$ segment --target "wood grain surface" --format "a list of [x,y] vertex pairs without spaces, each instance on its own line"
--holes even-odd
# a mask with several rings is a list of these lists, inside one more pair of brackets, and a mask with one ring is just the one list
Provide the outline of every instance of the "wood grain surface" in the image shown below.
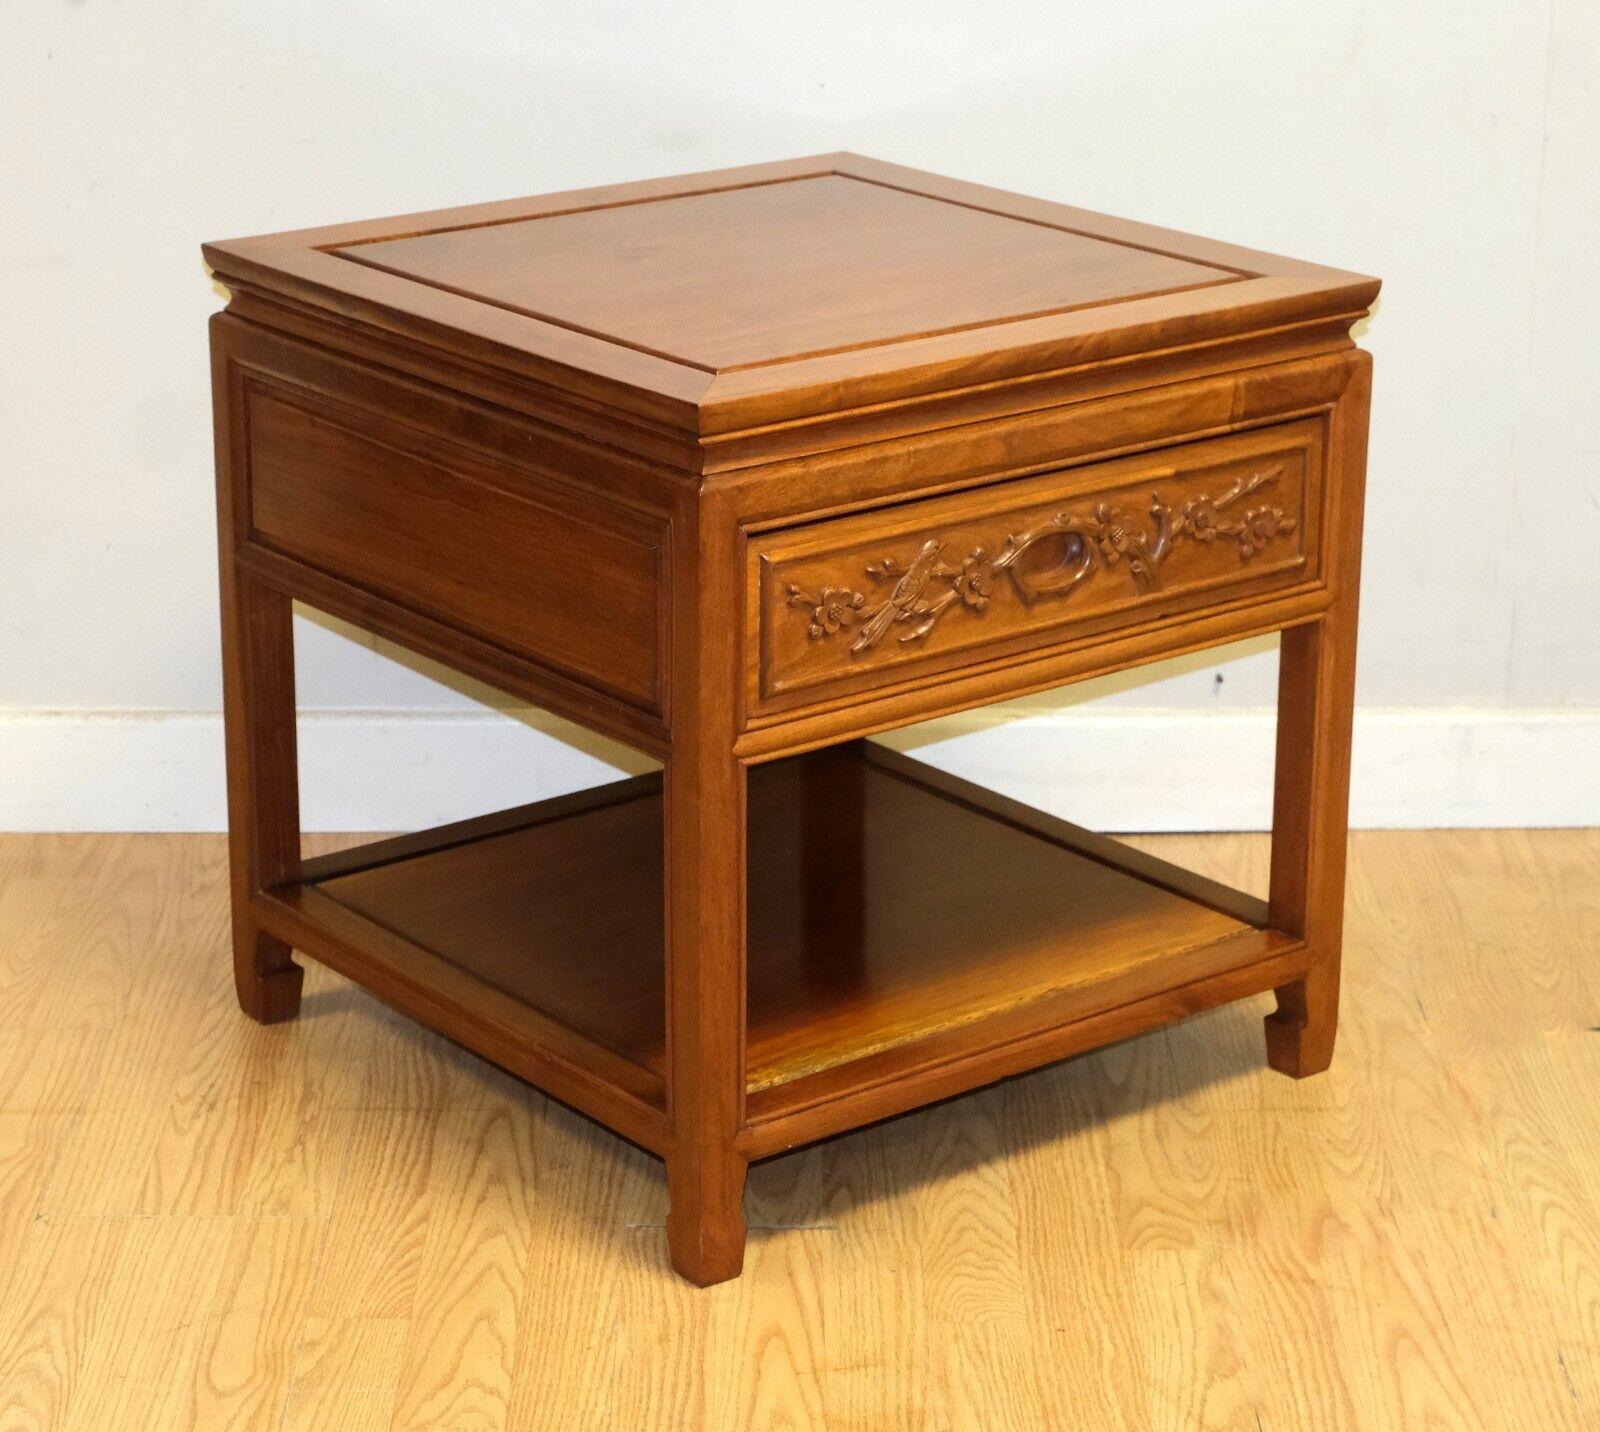
[[[758,767],[749,776],[746,1087],[758,1090],[1033,1006],[1075,988],[1089,1008],[1231,967],[1225,955],[1208,958],[1205,949],[1251,928],[1240,920],[1126,872],[1114,854],[1095,856],[962,803],[927,784],[933,769],[907,758],[867,757],[864,742]],[[662,792],[645,777],[627,783],[637,797],[325,880],[319,891],[644,1068],[663,1076]]]
[[708,372],[754,367],[1255,277],[1240,272],[837,173],[707,190],[649,201],[581,207],[494,224],[450,228],[333,248],[340,257]]
[[[1352,841],[1340,1055],[1325,1076],[1291,1082],[1262,1066],[1258,999],[751,1169],[745,1277],[705,1291],[676,1278],[664,1259],[666,1188],[656,1161],[394,1014],[323,969],[307,968],[303,1018],[271,1029],[239,1018],[227,968],[227,863],[220,837],[0,836],[0,1428],[13,1429],[747,1428],[930,1429],[1586,1429],[1600,1425],[1600,1024],[1600,832],[1359,833]],[[1148,841],[1148,848],[1233,884],[1266,888],[1264,837],[1196,837]]]
[[245,390],[250,451],[249,516],[254,540],[369,590],[411,605],[658,713],[663,703],[660,650],[661,524],[633,517],[596,498],[543,490],[531,475],[478,463],[366,410],[345,410],[302,393],[251,382]]
[[1101,360],[1316,324],[1343,330],[1377,295],[1377,280],[853,155],[835,154],[207,244],[202,251],[220,280],[252,310],[336,315],[471,366],[518,374],[541,387],[682,434],[714,434]]

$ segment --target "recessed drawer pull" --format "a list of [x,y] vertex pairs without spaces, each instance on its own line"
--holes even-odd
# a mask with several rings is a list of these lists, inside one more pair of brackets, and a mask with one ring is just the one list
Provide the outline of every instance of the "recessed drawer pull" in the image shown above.
[[[895,624],[910,627],[899,639],[907,644],[925,638],[945,612],[957,603],[979,614],[989,605],[998,572],[1005,572],[1021,601],[1030,605],[1040,597],[1066,595],[1100,566],[1113,570],[1123,563],[1139,595],[1159,589],[1159,570],[1173,542],[1183,538],[1206,544],[1233,538],[1241,562],[1246,562],[1277,537],[1293,531],[1297,521],[1277,505],[1255,505],[1231,520],[1223,516],[1245,498],[1276,482],[1284,468],[1280,463],[1237,480],[1222,496],[1195,495],[1175,511],[1153,490],[1149,510],[1155,531],[1130,525],[1122,507],[1100,500],[1087,513],[1059,512],[1035,528],[1008,536],[995,557],[978,545],[956,565],[942,559],[948,543],[930,537],[907,566],[890,556],[868,565],[865,573],[876,583],[895,582],[886,599],[873,604],[854,586],[823,587],[815,594],[794,583],[787,587],[788,604],[809,610],[808,635],[821,641],[847,628],[858,631],[849,649],[855,654],[870,651]],[[1055,560],[1044,570],[1030,574],[1019,563],[1030,549],[1054,542]]]

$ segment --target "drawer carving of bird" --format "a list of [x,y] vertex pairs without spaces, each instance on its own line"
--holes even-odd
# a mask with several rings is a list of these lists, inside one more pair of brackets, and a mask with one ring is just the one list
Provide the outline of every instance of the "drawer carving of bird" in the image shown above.
[[[944,603],[930,604],[922,600],[929,583],[937,577],[949,574],[938,560],[946,544],[938,539],[928,539],[908,566],[901,572],[888,598],[862,625],[851,648],[852,652],[862,652],[877,644],[892,624],[898,621],[919,623],[919,629],[915,629],[903,639],[909,641],[920,637],[935,620]],[[885,578],[896,575],[899,569],[889,558],[869,570],[871,575]]]

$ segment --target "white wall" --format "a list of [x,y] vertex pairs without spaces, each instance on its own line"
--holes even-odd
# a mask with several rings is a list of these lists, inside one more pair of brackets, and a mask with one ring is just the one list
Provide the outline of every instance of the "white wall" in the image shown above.
[[[555,4],[432,0],[216,0],[210,5],[2,0],[0,26],[0,828],[206,826],[220,820],[218,694],[205,317],[221,303],[198,261],[199,240],[843,148],[1381,275],[1387,286],[1364,340],[1377,355],[1355,815],[1375,823],[1600,821],[1600,676],[1600,261],[1600,4],[1587,0],[1062,3]],[[593,779],[603,747],[470,720],[466,688],[302,622],[302,662],[310,825],[397,825]],[[1270,650],[1183,665],[1155,685],[1116,682],[1090,722],[1067,699],[930,751],[1070,811],[1079,783],[1150,789],[1100,817],[1112,824],[1254,823],[1265,811],[1266,770],[1244,758],[1272,695]],[[1150,780],[1107,780],[1133,760]],[[1046,780],[1035,757],[1066,749]]]

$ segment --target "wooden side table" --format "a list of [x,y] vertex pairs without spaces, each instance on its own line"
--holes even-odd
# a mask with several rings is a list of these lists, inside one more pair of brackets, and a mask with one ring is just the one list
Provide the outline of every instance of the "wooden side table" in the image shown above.
[[[263,1022],[293,1017],[300,990],[295,948],[666,1159],[672,1265],[702,1285],[739,1273],[746,1163],[1268,988],[1267,1058],[1296,1077],[1327,1066],[1335,1035],[1369,361],[1348,337],[1378,282],[844,154],[206,245],[232,301],[213,323],[235,964],[241,1006]],[[1270,900],[1261,902],[882,750],[862,738],[901,724],[1272,630],[1283,633]],[[299,858],[290,599],[325,610],[660,758],[664,772],[315,860]]]

